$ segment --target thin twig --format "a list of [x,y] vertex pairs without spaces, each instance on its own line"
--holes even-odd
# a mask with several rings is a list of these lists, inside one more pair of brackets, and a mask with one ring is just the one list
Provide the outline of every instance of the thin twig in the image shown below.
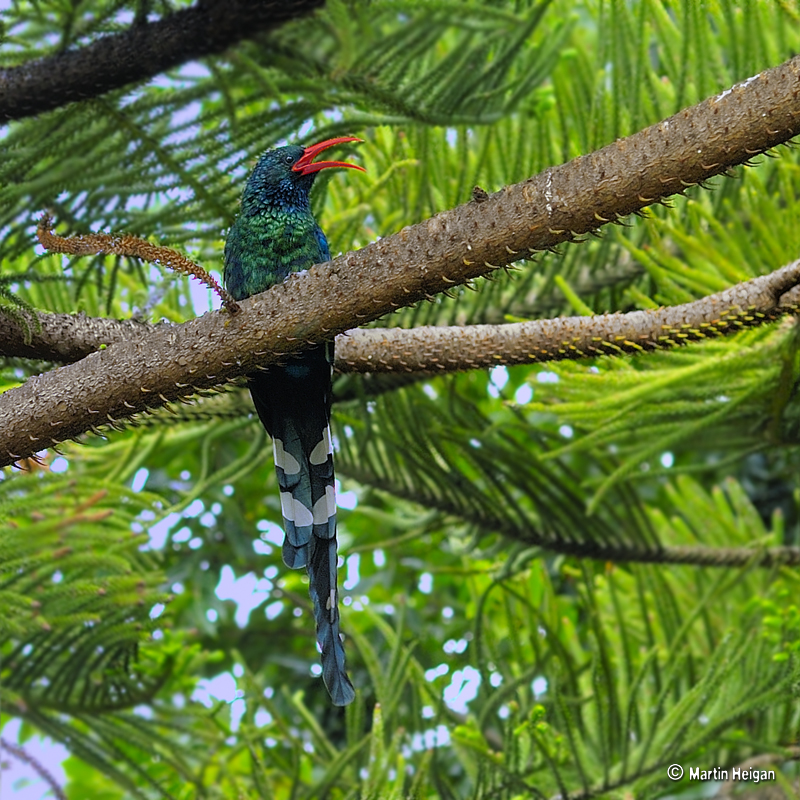
[[57,799],[58,800],[67,800],[67,796],[49,771],[40,763],[22,748],[12,744],[3,738],[0,738],[0,748],[11,754],[18,760],[31,766],[42,779],[47,783]]
[[238,303],[207,271],[187,257],[172,248],[155,245],[141,238],[127,234],[105,234],[101,233],[83,234],[71,237],[62,237],[53,233],[52,218],[46,213],[40,218],[37,228],[37,237],[44,248],[51,252],[74,255],[112,254],[138,258],[144,261],[165,266],[171,269],[191,276],[204,284],[218,295],[229,312],[234,314],[240,310]]

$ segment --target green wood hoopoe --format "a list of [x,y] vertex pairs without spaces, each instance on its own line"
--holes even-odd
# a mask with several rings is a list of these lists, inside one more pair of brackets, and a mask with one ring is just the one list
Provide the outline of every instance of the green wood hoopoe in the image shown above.
[[[330,423],[333,341],[311,347],[279,364],[248,376],[248,383],[257,414],[272,438],[284,525],[283,559],[288,568],[307,568],[316,622],[317,640],[321,649],[322,677],[334,704],[342,707],[353,701],[356,693],[345,671],[345,653],[339,630],[337,571],[336,507]],[[329,244],[311,212],[309,193],[319,170],[344,166],[364,171],[362,167],[339,161],[313,161],[320,152],[337,144],[360,141],[353,137],[338,137],[308,147],[288,146],[268,151],[261,157],[245,185],[240,212],[229,232],[224,251],[224,286],[237,301],[264,291],[293,274],[330,259]]]

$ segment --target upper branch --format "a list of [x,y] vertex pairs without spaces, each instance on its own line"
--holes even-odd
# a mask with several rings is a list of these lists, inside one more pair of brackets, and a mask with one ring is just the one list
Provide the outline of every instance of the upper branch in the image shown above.
[[155,22],[134,23],[123,33],[103,37],[88,45],[9,68],[0,70],[0,123],[41,113],[72,102],[94,97],[117,88],[146,79],[184,62],[219,52],[241,40],[275,28],[322,5],[325,0],[294,0],[290,2],[234,0],[201,0],[194,6],[171,14]]
[[800,55],[688,110],[591,154],[553,168],[487,198],[446,211],[353,253],[348,253],[243,302],[240,314],[211,313],[179,326],[158,326],[146,337],[114,344],[75,363],[36,377],[0,396],[0,464],[7,464],[93,428],[225,382],[276,361],[293,352],[500,267],[528,253],[564,242],[698,183],[800,133]]

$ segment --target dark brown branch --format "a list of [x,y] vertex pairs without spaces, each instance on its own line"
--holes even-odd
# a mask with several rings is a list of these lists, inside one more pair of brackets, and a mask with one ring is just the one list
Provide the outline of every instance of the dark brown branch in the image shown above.
[[295,0],[289,2],[234,0],[199,0],[196,5],[169,15],[155,22],[135,23],[123,33],[103,37],[89,45],[12,67],[0,70],[0,123],[41,113],[73,102],[96,97],[114,89],[144,80],[184,62],[220,52],[239,41],[278,27],[289,20],[305,15],[324,4],[324,0]]
[[521,536],[518,532],[507,536],[561,554],[615,563],[671,564],[711,567],[743,567],[749,565],[772,568],[780,566],[800,566],[800,547],[792,546],[752,547],[720,547],[699,545],[638,547],[583,541],[552,541],[546,544],[535,534]]
[[488,197],[442,213],[354,253],[349,253],[244,302],[240,314],[212,313],[182,325],[157,328],[143,340],[115,344],[74,364],[36,377],[0,396],[0,464],[7,464],[81,433],[228,381],[317,342],[489,272],[527,254],[565,242],[722,172],[800,133],[800,56],[640,132]]
[[[780,773],[782,763],[789,760],[800,760],[800,747],[794,746],[781,746],[776,744],[776,752],[760,754],[747,759],[734,767],[744,772],[772,766]],[[737,797],[742,798],[754,798],[759,796],[767,800],[767,796],[753,793],[741,794],[736,791],[739,781],[732,779],[724,781],[720,784],[715,794],[711,796],[714,800],[733,800]],[[786,796],[783,789],[778,789],[775,795],[770,794],[769,797],[777,797]],[[797,787],[797,782],[795,778],[794,785],[795,792]]]

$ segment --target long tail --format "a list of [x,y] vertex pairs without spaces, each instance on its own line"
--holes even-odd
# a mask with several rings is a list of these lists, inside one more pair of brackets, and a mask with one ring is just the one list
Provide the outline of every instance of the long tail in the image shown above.
[[285,531],[282,560],[291,568],[306,567],[309,577],[309,592],[314,605],[317,639],[321,650],[322,678],[334,704],[343,707],[355,699],[355,691],[346,673],[345,656],[339,625],[337,572],[336,508],[332,451],[329,427],[330,407],[330,361],[332,354],[327,347],[321,346],[301,354],[284,366],[250,376],[249,386],[259,416],[272,437]]

